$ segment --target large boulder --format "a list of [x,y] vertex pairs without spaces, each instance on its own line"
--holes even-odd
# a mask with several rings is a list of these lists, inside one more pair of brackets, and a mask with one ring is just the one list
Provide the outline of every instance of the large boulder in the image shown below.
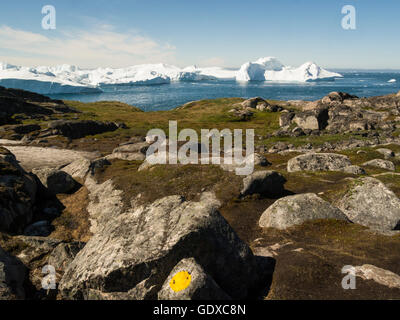
[[293,120],[298,126],[304,130],[321,130],[325,129],[328,124],[328,110],[326,109],[319,109],[312,110],[298,113],[294,116]]
[[278,200],[263,213],[259,221],[259,225],[262,227],[266,227],[280,229],[285,229],[297,225],[299,225],[306,221],[322,219],[328,219],[347,220],[346,216],[337,208],[333,206],[328,202],[320,198],[316,194],[310,193],[308,194],[301,194],[282,198]]
[[399,229],[400,225],[400,199],[379,180],[369,177],[365,177],[365,178],[354,180],[349,187],[342,199],[338,201],[337,206],[351,221],[371,228],[377,230],[389,231],[392,230]]
[[391,150],[387,148],[380,148],[375,150],[377,151],[377,152],[383,155],[385,159],[390,159],[394,157],[395,157],[395,153]]
[[26,273],[26,269],[24,265],[16,258],[12,256],[6,252],[0,247],[0,300],[6,300],[25,299],[25,292],[23,286],[25,279]]
[[172,270],[184,258],[193,257],[197,262],[230,297],[238,299],[247,297],[251,288],[259,281],[260,274],[256,272],[257,265],[254,256],[248,246],[240,240],[233,230],[216,209],[217,203],[210,194],[204,194],[200,202],[188,202],[178,196],[171,196],[156,201],[152,204],[131,209],[108,221],[101,231],[95,234],[78,254],[66,271],[60,284],[60,290],[65,299],[89,299],[93,298],[110,299],[117,297],[121,299],[155,299]]
[[263,99],[259,97],[255,97],[246,100],[241,103],[241,106],[244,108],[260,109],[258,107],[258,105],[268,106],[270,104]]
[[5,149],[1,149],[2,153],[0,157],[0,231],[4,232],[19,233],[23,232],[24,228],[32,222],[35,206],[37,191],[37,182],[34,176],[25,172],[16,162],[14,156]]
[[322,104],[341,103],[345,101],[345,100],[349,100],[358,99],[358,97],[347,93],[341,92],[332,92],[328,94],[328,95],[321,99]]
[[64,136],[73,139],[78,139],[90,135],[94,135],[106,132],[114,131],[118,129],[118,124],[110,122],[105,122],[89,120],[57,120],[49,123],[48,126],[52,133]]
[[296,157],[289,160],[287,167],[288,172],[309,171],[341,171],[345,168],[352,165],[351,162],[347,156],[333,153],[307,153],[309,154],[300,155]]
[[164,283],[158,294],[158,299],[161,300],[229,300],[230,298],[204,270],[196,261],[194,258],[190,258],[181,260],[178,264],[172,271]]
[[43,168],[39,169],[35,169],[31,171],[38,177],[41,182],[47,189],[50,194],[54,195],[59,194],[63,194],[68,193],[75,189],[78,183],[67,173],[63,171],[52,168]]
[[79,252],[86,244],[82,242],[71,242],[69,243],[60,243],[51,253],[48,258],[48,264],[52,266],[57,270],[64,272],[74,259]]
[[388,160],[376,159],[366,162],[362,164],[364,165],[362,166],[370,166],[382,169],[391,171],[395,171],[395,167],[394,163]]
[[250,175],[249,175],[243,179],[243,188],[240,195],[245,196],[255,194],[275,196],[281,195],[284,191],[284,184],[286,183],[286,179],[279,173],[274,171],[257,171]]
[[293,112],[283,112],[280,117],[279,122],[280,127],[283,127],[290,126],[294,117],[295,117],[295,113]]

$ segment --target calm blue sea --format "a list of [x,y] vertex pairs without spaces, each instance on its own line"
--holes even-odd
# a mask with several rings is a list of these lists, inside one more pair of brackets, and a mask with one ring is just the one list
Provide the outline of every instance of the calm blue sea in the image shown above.
[[[91,94],[74,94],[52,95],[51,98],[60,99],[76,100],[84,102],[107,101],[114,100],[124,102],[147,111],[171,109],[193,100],[210,99],[225,97],[237,97],[248,98],[258,96],[268,99],[291,100],[316,100],[333,91],[342,91],[362,97],[383,95],[400,91],[400,71],[347,71],[336,70],[345,77],[334,81],[325,81],[310,83],[281,83],[253,82],[244,84],[233,81],[178,82],[164,85],[134,86],[109,86],[101,88],[106,92]],[[392,79],[396,79],[396,82],[388,83]]]

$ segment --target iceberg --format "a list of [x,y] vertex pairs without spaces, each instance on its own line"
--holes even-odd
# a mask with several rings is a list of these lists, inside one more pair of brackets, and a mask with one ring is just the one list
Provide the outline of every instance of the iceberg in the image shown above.
[[330,80],[339,77],[343,77],[340,74],[328,71],[311,62],[307,62],[297,68],[295,68],[283,65],[280,61],[273,57],[265,57],[253,62],[248,62],[243,65],[238,72],[236,78],[237,81],[269,81],[278,82],[282,81],[291,82],[306,82],[322,80]]
[[392,79],[387,82],[389,83],[394,83],[398,81],[396,79]]
[[23,89],[43,94],[74,93],[85,93],[102,92],[101,86],[116,85],[156,85],[167,84],[177,81],[204,81],[219,80],[254,81],[268,81],[277,82],[281,81],[304,82],[333,79],[342,75],[328,71],[311,62],[306,63],[297,68],[283,65],[276,57],[263,57],[254,62],[247,62],[238,69],[233,69],[217,67],[204,67],[190,66],[183,68],[162,63],[156,64],[144,64],[121,68],[110,68],[82,69],[77,66],[65,64],[51,67],[46,66],[28,67],[22,67],[0,62],[0,85],[7,87]]

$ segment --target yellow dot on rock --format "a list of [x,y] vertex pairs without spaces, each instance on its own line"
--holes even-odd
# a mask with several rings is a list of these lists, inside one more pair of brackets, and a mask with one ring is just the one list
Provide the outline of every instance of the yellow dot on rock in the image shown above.
[[185,271],[181,271],[174,275],[169,284],[171,288],[174,292],[179,292],[188,288],[191,282],[191,275],[189,272]]

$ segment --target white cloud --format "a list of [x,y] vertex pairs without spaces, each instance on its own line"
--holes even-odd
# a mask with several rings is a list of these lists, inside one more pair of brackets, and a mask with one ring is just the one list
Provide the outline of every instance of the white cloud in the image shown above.
[[156,63],[160,62],[169,63],[176,63],[175,52],[177,48],[167,43],[161,43],[142,35],[135,31],[129,31],[124,33],[120,33],[114,30],[111,26],[105,25],[94,30],[73,30],[68,32],[64,32],[57,37],[47,36],[37,33],[21,30],[14,29],[7,26],[0,26],[0,48],[9,51],[13,53],[0,56],[0,60],[14,64],[29,65],[51,65],[67,63],[85,67],[97,67],[102,66],[117,67],[121,67],[144,63]]

